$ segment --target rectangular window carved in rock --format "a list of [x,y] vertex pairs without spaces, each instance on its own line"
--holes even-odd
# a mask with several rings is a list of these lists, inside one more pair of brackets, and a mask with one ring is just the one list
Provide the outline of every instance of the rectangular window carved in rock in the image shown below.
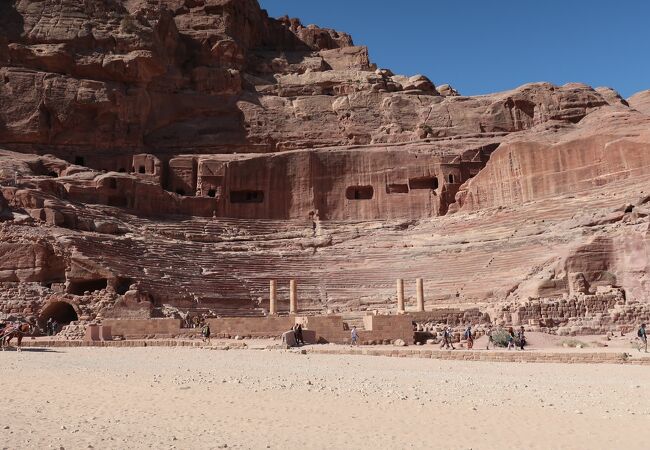
[[264,200],[264,192],[260,190],[244,190],[240,191],[230,191],[230,203],[262,203]]
[[418,177],[409,179],[409,183],[410,189],[428,189],[432,190],[437,189],[439,185],[437,177]]
[[386,187],[386,192],[389,194],[409,193],[409,188],[408,184],[387,184]]
[[346,198],[349,200],[368,200],[373,198],[374,194],[374,188],[371,186],[351,186],[346,189]]

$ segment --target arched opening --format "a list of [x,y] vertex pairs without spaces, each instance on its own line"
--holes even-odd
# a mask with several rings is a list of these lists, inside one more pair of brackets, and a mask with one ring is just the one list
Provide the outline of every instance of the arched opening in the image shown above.
[[450,173],[448,176],[448,180],[450,184],[454,184],[455,180],[455,179],[454,175]]
[[50,318],[61,326],[69,324],[70,322],[78,320],[78,316],[73,306],[67,302],[61,301],[56,301],[48,304],[41,312],[39,319],[39,325],[45,329],[45,325]]

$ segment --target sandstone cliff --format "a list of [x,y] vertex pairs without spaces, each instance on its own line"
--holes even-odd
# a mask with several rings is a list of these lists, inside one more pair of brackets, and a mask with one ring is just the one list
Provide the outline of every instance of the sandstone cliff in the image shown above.
[[313,312],[392,309],[395,278],[426,278],[427,306],[479,307],[495,320],[559,322],[597,320],[597,326],[625,326],[647,313],[650,250],[648,208],[650,168],[650,122],[647,91],[625,100],[612,89],[573,84],[532,83],[506,92],[474,97],[463,96],[447,84],[436,87],[425,75],[399,75],[373,65],[367,48],[355,45],[350,35],[284,18],[272,19],[252,0],[98,0],[90,2],[12,0],[0,3],[0,108],[1,256],[2,312],[40,315],[45,310],[67,317],[150,316],[192,310],[226,314],[265,314],[268,279],[299,279],[303,308]]

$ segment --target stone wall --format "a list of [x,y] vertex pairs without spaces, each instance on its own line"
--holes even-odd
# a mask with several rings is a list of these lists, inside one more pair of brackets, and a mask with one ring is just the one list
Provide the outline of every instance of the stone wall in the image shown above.
[[238,335],[244,337],[278,337],[293,327],[295,322],[293,317],[284,316],[282,317],[273,317],[251,318],[242,317],[226,318],[211,318],[206,320],[210,326],[212,335],[219,337],[234,337]]
[[135,339],[151,337],[169,337],[178,336],[181,332],[181,319],[143,319],[139,320],[135,319],[103,319],[102,325],[110,327],[113,336],[122,336],[128,339]]

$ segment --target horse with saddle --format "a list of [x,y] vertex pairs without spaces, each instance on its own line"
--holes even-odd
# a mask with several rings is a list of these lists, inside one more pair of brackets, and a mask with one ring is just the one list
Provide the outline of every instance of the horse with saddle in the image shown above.
[[23,337],[29,334],[33,335],[36,330],[36,327],[25,321],[16,321],[14,322],[0,322],[0,345],[3,351],[11,345],[11,341],[15,338],[17,339],[16,347],[18,351],[20,351]]

